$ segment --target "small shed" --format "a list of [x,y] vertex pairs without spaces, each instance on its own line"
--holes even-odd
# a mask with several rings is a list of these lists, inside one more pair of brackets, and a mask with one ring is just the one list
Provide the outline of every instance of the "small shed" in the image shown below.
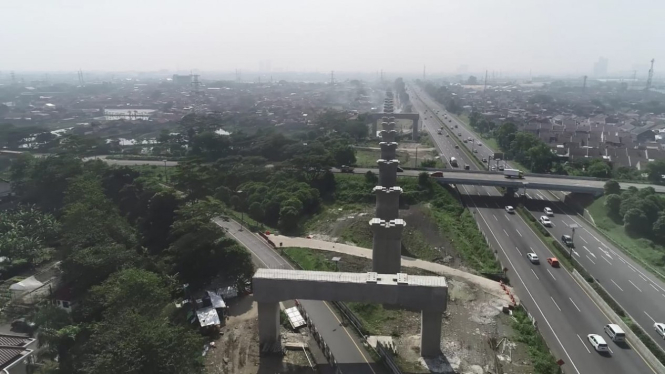
[[24,295],[29,292],[34,290],[44,285],[43,283],[37,280],[33,275],[21,281],[13,284],[9,288],[11,292],[13,299],[18,298]]

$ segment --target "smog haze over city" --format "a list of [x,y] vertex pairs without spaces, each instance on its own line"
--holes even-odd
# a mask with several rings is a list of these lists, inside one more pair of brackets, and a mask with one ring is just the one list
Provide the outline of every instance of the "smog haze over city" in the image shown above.
[[269,61],[272,71],[337,71],[419,73],[425,64],[431,73],[482,72],[486,70],[514,74],[589,74],[599,57],[609,58],[608,72],[619,74],[637,70],[645,75],[650,60],[665,61],[665,37],[659,17],[665,14],[665,2],[654,0],[619,1],[595,0],[534,1],[530,0],[499,1],[487,0],[457,1],[326,1],[286,0],[226,1],[198,0],[185,2],[148,0],[136,1],[33,0],[16,2],[4,1],[0,4],[0,41],[3,47],[0,71],[30,71],[154,71],[163,69],[174,71],[196,69],[203,71],[259,71],[261,61]]

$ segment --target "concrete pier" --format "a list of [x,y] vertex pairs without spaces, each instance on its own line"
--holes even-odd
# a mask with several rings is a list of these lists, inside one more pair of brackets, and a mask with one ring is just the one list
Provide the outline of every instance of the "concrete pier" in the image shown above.
[[402,233],[406,225],[405,221],[401,219],[397,219],[386,221],[379,218],[374,218],[369,221],[370,228],[373,234],[372,260],[373,264],[373,269],[375,272],[388,274],[393,273],[399,273],[401,269],[401,241]]
[[399,198],[402,191],[401,187],[390,187],[376,186],[373,190],[376,196],[376,204],[375,217],[387,221],[393,220],[398,218],[399,210]]
[[390,160],[396,159],[396,149],[398,145],[398,143],[394,142],[381,142],[379,143],[381,150],[381,159]]
[[275,344],[279,341],[280,333],[280,325],[279,321],[280,317],[279,310],[279,302],[257,302],[259,318],[259,340],[261,345],[271,345]]
[[379,185],[385,187],[391,187],[396,186],[397,182],[397,168],[399,164],[399,160],[385,160],[381,159],[377,161],[379,169]]
[[441,348],[440,348],[442,324],[443,310],[424,310],[421,311],[421,356],[426,357],[435,357],[441,355]]

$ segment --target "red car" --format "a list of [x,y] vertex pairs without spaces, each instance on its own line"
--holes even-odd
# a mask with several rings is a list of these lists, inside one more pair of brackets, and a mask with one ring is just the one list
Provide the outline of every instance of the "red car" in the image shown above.
[[558,267],[560,266],[559,262],[557,258],[551,257],[552,258],[548,258],[547,261],[552,267]]
[[443,172],[441,171],[437,171],[435,172],[431,172],[430,175],[431,177],[435,177],[442,178],[443,176]]

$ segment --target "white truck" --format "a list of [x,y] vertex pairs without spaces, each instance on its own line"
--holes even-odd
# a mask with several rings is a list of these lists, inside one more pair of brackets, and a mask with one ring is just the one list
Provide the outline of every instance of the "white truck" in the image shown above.
[[504,169],[504,176],[507,178],[513,178],[513,177],[521,179],[524,177],[522,171],[517,169]]
[[451,166],[456,167],[458,167],[458,163],[455,157],[450,157],[450,162]]

